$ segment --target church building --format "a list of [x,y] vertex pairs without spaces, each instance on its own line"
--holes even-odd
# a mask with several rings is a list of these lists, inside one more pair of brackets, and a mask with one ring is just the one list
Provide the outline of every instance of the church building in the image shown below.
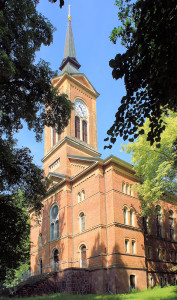
[[31,274],[57,274],[57,282],[60,291],[102,293],[115,293],[128,292],[132,289],[141,290],[156,284],[163,286],[167,284],[176,284],[176,274],[172,269],[177,263],[177,235],[176,226],[177,210],[173,204],[159,205],[152,226],[148,226],[149,219],[142,220],[139,201],[133,185],[140,180],[133,171],[132,165],[112,155],[103,160],[97,149],[97,128],[96,101],[99,94],[84,74],[79,72],[80,65],[76,57],[70,14],[69,14],[63,61],[60,67],[60,75],[54,78],[52,82],[54,87],[58,89],[60,93],[66,93],[74,106],[69,124],[59,136],[54,128],[45,127],[45,151],[43,161],[44,174],[53,180],[47,195],[44,200],[40,218],[36,217],[32,208],[30,212],[31,226]]

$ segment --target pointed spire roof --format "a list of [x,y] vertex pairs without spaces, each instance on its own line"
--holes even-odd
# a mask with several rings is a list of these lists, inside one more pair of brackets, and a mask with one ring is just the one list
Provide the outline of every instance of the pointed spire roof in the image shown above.
[[74,42],[72,29],[70,11],[70,4],[69,6],[68,23],[66,36],[65,45],[64,56],[63,60],[59,69],[63,72],[60,73],[64,73],[66,71],[70,74],[75,73],[79,73],[78,69],[81,67],[76,58],[76,54]]

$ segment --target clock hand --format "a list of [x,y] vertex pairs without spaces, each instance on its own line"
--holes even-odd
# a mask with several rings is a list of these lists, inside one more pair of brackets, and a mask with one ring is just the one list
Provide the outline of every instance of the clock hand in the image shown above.
[[82,106],[80,104],[79,106],[80,108],[83,113],[83,111]]

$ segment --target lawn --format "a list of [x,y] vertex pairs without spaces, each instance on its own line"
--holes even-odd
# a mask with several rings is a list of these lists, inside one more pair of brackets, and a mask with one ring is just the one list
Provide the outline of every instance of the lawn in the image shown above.
[[[170,286],[168,287],[161,288],[157,287],[152,290],[148,290],[146,291],[127,294],[111,295],[70,295],[56,294],[48,296],[34,297],[26,297],[22,299],[27,300],[33,300],[31,299],[40,300],[103,300],[133,300],[139,299],[143,300],[150,299],[148,300],[154,299],[159,300],[163,299],[164,300],[173,300],[177,299],[177,286]],[[0,297],[0,300],[11,300],[14,298],[10,298]]]

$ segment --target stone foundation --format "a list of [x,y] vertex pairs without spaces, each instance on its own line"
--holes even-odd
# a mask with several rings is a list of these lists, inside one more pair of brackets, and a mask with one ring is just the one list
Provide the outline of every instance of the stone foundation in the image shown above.
[[89,270],[77,268],[69,268],[62,271],[54,272],[42,275],[33,280],[32,277],[28,280],[23,285],[18,287],[18,289],[14,295],[20,297],[31,296],[38,296],[46,294],[60,293],[83,294],[90,294],[90,274]]

